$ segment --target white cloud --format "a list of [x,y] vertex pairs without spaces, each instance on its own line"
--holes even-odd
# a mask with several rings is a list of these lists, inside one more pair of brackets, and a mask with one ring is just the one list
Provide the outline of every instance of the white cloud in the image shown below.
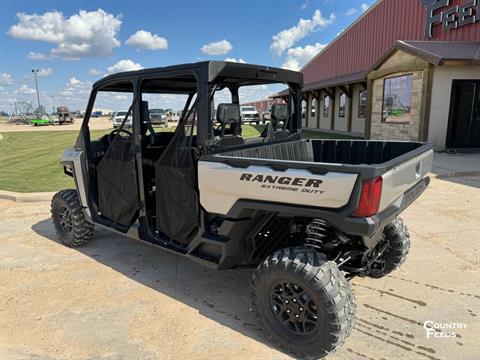
[[346,17],[350,17],[354,15],[358,12],[358,9],[354,8],[349,8],[351,9],[346,10],[344,14]]
[[73,77],[69,79],[69,81],[68,85],[73,86],[77,86],[82,84],[82,82],[76,78],[74,77]]
[[144,30],[138,30],[135,34],[131,35],[129,39],[124,43],[138,49],[159,50],[163,50],[168,48],[168,42],[166,38],[165,38]]
[[117,95],[113,98],[117,101],[124,101],[128,99],[129,98],[125,95]]
[[92,68],[88,70],[87,74],[93,76],[99,75],[103,72],[101,70],[93,68]]
[[203,45],[201,49],[202,52],[209,55],[222,55],[226,54],[231,51],[233,47],[230,42],[225,39],[223,39],[223,40]]
[[285,30],[281,31],[272,37],[272,43],[270,47],[271,51],[278,56],[282,55],[287,49],[291,47],[300,40],[306,37],[311,33],[327,27],[335,22],[335,15],[331,14],[329,18],[322,17],[320,10],[316,9],[312,18],[307,20],[302,18],[299,20],[297,25]]
[[53,72],[51,68],[40,68],[38,71],[37,76],[42,77],[50,76]]
[[113,65],[107,68],[107,74],[111,74],[120,72],[129,71],[139,70],[143,69],[143,67],[140,63],[136,63],[129,59],[122,59]]
[[[109,56],[113,55],[113,49],[120,46],[120,42],[116,37],[122,23],[119,16],[115,16],[100,9],[96,11],[86,11],[82,10],[78,13],[66,18],[62,12],[55,11],[47,12],[41,15],[33,14],[17,13],[18,23],[10,27],[8,34],[16,39],[43,41],[58,45],[50,51],[50,56],[59,57],[67,59],[75,60],[86,57]],[[43,56],[38,53],[32,52],[28,54],[37,58]]]
[[85,99],[89,96],[91,88],[91,84],[80,80],[74,77],[71,77],[68,82],[65,86],[64,89],[59,92],[60,96],[64,98],[74,100]]
[[6,73],[0,73],[0,84],[6,86],[11,85],[13,84],[13,80],[10,74]]
[[362,3],[361,6],[362,13],[363,12],[367,11],[370,6],[368,4],[364,3]]
[[18,94],[27,95],[31,95],[36,93],[36,90],[32,88],[30,88],[26,85],[24,83],[21,87],[14,91],[16,92],[13,93]]
[[314,45],[308,45],[304,47],[300,47],[292,48],[288,49],[286,57],[282,67],[291,70],[299,71],[304,64],[305,64],[323,49],[328,45],[325,44],[317,43]]
[[246,63],[246,61],[244,59],[240,58],[236,59],[238,58],[227,58],[223,61],[238,63]]
[[30,51],[27,56],[27,58],[34,60],[51,60],[52,58],[51,56],[43,53],[36,52]]

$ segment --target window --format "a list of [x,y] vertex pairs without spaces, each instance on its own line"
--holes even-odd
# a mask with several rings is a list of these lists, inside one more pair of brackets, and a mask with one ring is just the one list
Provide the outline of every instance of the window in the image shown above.
[[324,97],[323,115],[324,117],[328,117],[330,105],[330,98],[328,95]]
[[384,79],[383,99],[382,122],[404,124],[408,124],[410,120],[410,116],[412,95],[412,90],[413,78],[412,73],[408,75],[399,76]]
[[315,98],[312,99],[311,110],[311,116],[314,117],[315,115],[317,104],[317,99]]
[[115,128],[119,128],[123,123],[123,129],[130,130],[131,131],[133,116],[133,111],[131,111],[127,118],[127,113],[133,102],[133,86],[127,82],[121,84],[123,87],[123,91],[118,91],[112,86],[109,88],[99,90],[96,95],[89,121],[89,123],[102,124],[106,125],[105,128],[109,128],[111,129],[100,132],[96,131],[91,132],[91,140],[96,139],[99,135],[103,135],[111,131]]
[[[180,114],[184,107],[187,100],[188,96],[184,94],[150,93],[146,91],[142,93],[142,101],[147,102],[145,105],[148,109],[150,125],[152,125],[155,131],[169,131],[173,132],[175,130],[174,126],[178,123]],[[169,130],[159,130],[160,127],[169,128]]]
[[361,118],[365,118],[366,116],[367,95],[367,91],[365,90],[361,90],[359,93],[359,98],[358,113],[358,117]]
[[345,117],[346,101],[346,95],[347,94],[343,93],[340,95],[339,102],[339,116],[340,118],[344,118]]

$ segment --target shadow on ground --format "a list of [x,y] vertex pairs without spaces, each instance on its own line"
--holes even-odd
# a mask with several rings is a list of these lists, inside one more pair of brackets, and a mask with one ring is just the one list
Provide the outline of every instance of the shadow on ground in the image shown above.
[[[244,269],[215,271],[202,266],[178,255],[145,243],[97,227],[94,240],[90,244],[74,249],[133,280],[196,309],[201,314],[217,322],[266,345],[272,347],[256,323],[254,315],[249,311],[250,305],[250,283],[253,269]],[[54,242],[60,243],[56,235],[50,219],[40,221],[32,226],[32,230],[39,235]]]

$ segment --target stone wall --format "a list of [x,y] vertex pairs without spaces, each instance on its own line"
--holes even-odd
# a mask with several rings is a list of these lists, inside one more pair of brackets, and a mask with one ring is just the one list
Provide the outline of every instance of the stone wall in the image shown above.
[[[371,122],[371,139],[411,140],[415,141],[419,139],[419,131],[422,119],[422,107],[426,78],[425,71],[419,68],[428,66],[428,64],[411,55],[401,51],[397,51],[378,68],[373,74],[382,74],[382,76],[373,79],[372,99],[372,103]],[[382,121],[384,78],[413,74],[411,107],[410,116],[409,124],[387,123]],[[412,71],[394,71],[400,68],[407,69],[411,64]]]

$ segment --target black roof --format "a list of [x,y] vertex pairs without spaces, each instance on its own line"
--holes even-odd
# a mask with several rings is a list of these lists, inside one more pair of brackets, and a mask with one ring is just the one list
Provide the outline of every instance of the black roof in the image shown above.
[[94,83],[93,88],[100,87],[105,90],[114,91],[131,91],[131,84],[130,79],[136,77],[152,77],[152,84],[150,87],[153,92],[195,92],[197,81],[194,74],[202,74],[203,79],[208,79],[208,82],[221,82],[226,85],[233,84],[240,86],[271,83],[286,83],[303,85],[303,75],[298,72],[267,66],[220,61],[205,61],[201,62],[169,66],[144,69],[140,70],[117,73],[107,76]]

